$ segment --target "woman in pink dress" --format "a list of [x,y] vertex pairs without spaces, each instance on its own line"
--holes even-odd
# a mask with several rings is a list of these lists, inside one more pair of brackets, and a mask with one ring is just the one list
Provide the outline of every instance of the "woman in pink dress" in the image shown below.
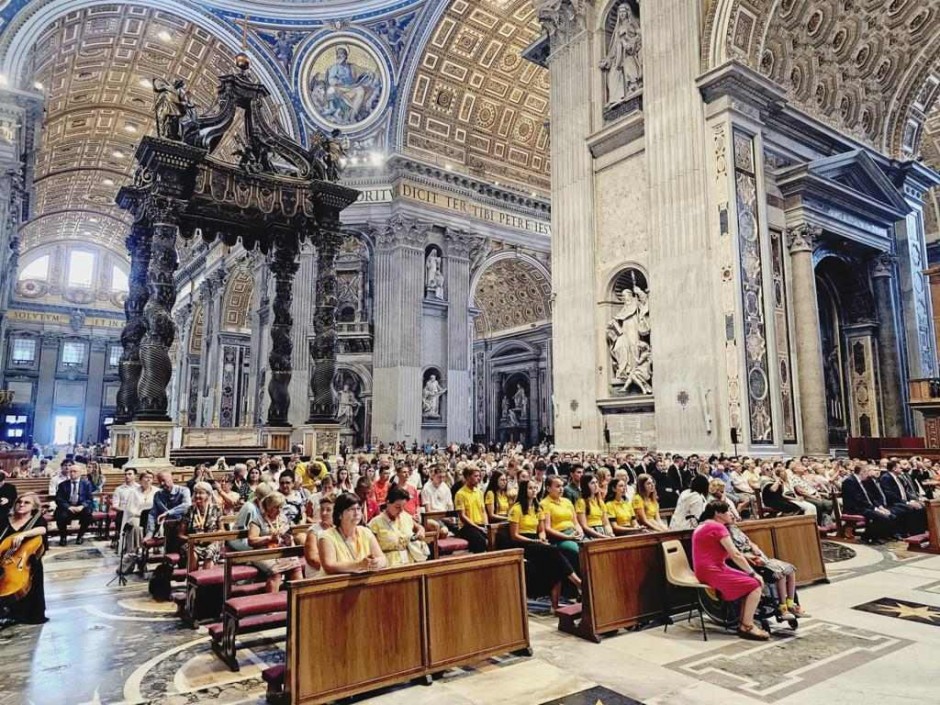
[[[750,565],[744,556],[734,545],[726,527],[733,522],[729,504],[723,501],[713,501],[708,503],[701,517],[701,522],[694,532],[692,538],[692,547],[694,571],[698,580],[719,592],[723,600],[731,602],[742,599],[739,618],[738,635],[742,638],[762,641],[769,639],[769,634],[754,624],[753,616],[759,603],[764,582]],[[737,570],[726,564],[729,559],[742,570]]]

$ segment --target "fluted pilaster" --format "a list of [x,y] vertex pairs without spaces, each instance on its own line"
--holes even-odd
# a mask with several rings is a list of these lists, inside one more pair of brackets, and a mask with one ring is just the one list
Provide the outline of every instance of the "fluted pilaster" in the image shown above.
[[895,298],[895,282],[897,267],[896,259],[885,254],[873,260],[871,272],[878,325],[877,333],[879,370],[881,383],[881,394],[883,418],[882,435],[889,437],[900,437],[906,435],[904,405],[902,393],[902,381],[898,329],[895,312],[901,308]]
[[818,226],[800,225],[787,230],[786,235],[789,249],[795,331],[795,342],[798,364],[798,385],[800,396],[799,403],[802,426],[804,454],[828,454],[828,416],[826,406],[823,360],[813,258],[813,252],[822,233]]
[[472,387],[469,354],[470,338],[469,328],[470,268],[470,254],[478,239],[470,233],[448,230],[445,237],[447,265],[447,286],[449,305],[447,358],[448,362],[447,381],[448,393],[446,397],[447,411],[448,440],[467,443],[472,437]]

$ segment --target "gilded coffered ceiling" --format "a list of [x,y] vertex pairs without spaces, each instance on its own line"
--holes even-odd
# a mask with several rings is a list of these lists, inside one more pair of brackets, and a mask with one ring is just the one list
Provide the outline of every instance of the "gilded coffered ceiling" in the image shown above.
[[40,242],[69,239],[93,241],[123,253],[123,241],[127,231],[127,214],[113,206],[116,191],[133,176],[135,147],[142,136],[152,131],[152,90],[150,81],[154,77],[183,77],[196,103],[206,109],[214,103],[218,75],[231,71],[231,52],[208,32],[168,13],[137,6],[110,4],[64,15],[45,30],[33,48],[34,81],[46,97],[43,135],[36,155],[34,216],[20,234],[23,251]]
[[404,127],[404,147],[419,156],[487,180],[543,192],[550,191],[549,138],[548,126],[549,80],[547,71],[523,59],[520,52],[542,33],[531,0],[452,0],[440,19],[415,68]]
[[716,0],[710,8],[703,51],[706,65],[714,66],[728,59],[740,59],[786,88],[795,104],[829,124],[893,156],[909,158],[918,154],[925,119],[940,94],[940,0]]
[[530,263],[520,258],[505,258],[495,262],[482,273],[473,292],[473,304],[480,312],[475,319],[475,333],[478,340],[529,325],[548,322],[551,317],[550,307],[551,283],[543,272]]

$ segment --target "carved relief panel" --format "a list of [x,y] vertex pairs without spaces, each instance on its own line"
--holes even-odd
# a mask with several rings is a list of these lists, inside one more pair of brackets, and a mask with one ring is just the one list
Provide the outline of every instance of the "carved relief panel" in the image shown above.
[[610,365],[610,381],[611,393],[615,395],[648,395],[652,393],[653,370],[649,305],[649,286],[645,274],[637,268],[627,268],[617,275],[612,285],[612,299],[608,304],[611,312],[606,327],[607,347]]

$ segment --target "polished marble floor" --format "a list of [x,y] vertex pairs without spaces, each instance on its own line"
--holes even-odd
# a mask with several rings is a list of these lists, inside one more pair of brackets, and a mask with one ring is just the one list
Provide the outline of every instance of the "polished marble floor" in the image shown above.
[[[814,618],[801,621],[798,631],[780,630],[769,643],[744,642],[712,626],[706,643],[695,623],[679,622],[665,634],[660,628],[620,633],[596,645],[557,631],[553,618],[535,608],[529,616],[534,657],[507,656],[449,672],[431,686],[403,686],[354,700],[365,705],[609,705],[709,703],[852,704],[876,702],[880,705],[938,702],[940,635],[932,616],[940,613],[940,557],[911,553],[898,546],[876,548],[852,545],[849,550],[827,546],[831,584],[806,588],[800,595]],[[186,705],[197,703],[264,703],[260,670],[284,659],[278,633],[261,634],[242,655],[241,672],[232,673],[210,653],[207,634],[180,626],[170,606],[150,601],[144,582],[108,585],[116,562],[103,542],[51,549],[45,560],[49,623],[41,626],[16,626],[0,629],[0,705],[65,705],[135,703]]]

